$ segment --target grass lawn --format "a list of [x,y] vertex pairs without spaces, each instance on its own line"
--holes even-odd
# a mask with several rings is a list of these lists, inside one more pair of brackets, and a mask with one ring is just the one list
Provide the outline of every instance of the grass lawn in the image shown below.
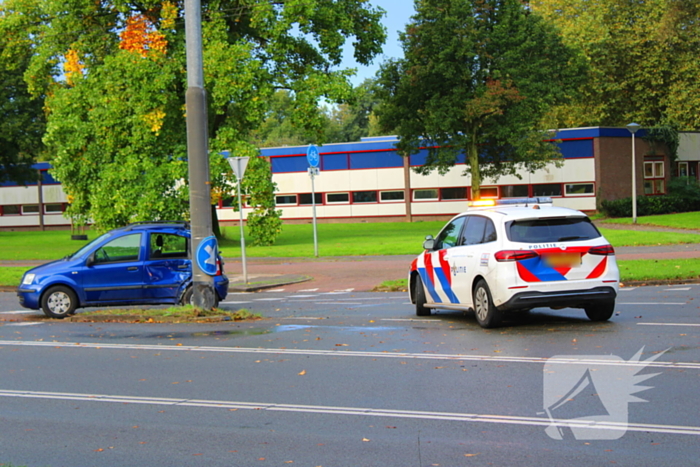
[[[700,229],[700,212],[690,212],[686,213],[681,213],[649,216],[637,217],[637,224],[658,226],[682,229]],[[604,224],[606,223],[627,224],[632,224],[632,218],[609,218],[597,222]]]
[[[429,234],[435,236],[445,223],[441,221],[432,222],[400,223],[334,224],[318,224],[318,247],[320,256],[392,255],[414,255],[421,251],[424,238]],[[309,224],[283,225],[283,230],[275,245],[268,247],[252,247],[246,244],[246,255],[253,257],[313,257],[313,227]],[[601,231],[613,246],[635,246],[688,243],[700,243],[700,235],[689,233],[653,232],[628,231],[602,228]],[[240,257],[240,237],[238,228],[225,228],[225,238],[219,245],[224,257]]]
[[[436,235],[445,222],[440,221],[429,222],[395,223],[318,224],[319,256],[329,256],[418,254],[426,235]],[[0,232],[0,260],[56,260],[73,253],[87,242],[71,240],[70,231],[55,231],[9,232]],[[292,224],[283,226],[282,232],[275,245],[267,247],[250,247],[250,238],[247,233],[246,254],[251,257],[313,257],[313,230],[311,224]],[[700,243],[700,236],[692,233],[648,232],[618,230],[601,228],[601,231],[614,246],[634,246],[687,243]],[[224,257],[240,257],[240,237],[238,227],[223,228],[225,237],[218,245]],[[91,231],[87,233],[90,239],[96,238],[97,234]]]

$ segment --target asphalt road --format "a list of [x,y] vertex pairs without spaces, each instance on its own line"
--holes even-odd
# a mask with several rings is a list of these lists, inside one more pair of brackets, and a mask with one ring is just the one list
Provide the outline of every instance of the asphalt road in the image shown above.
[[[256,322],[181,325],[96,323],[89,324],[42,320],[0,323],[0,462],[31,467],[85,466],[352,466],[606,466],[700,465],[700,349],[700,310],[696,300],[700,285],[622,288],[613,321],[592,324],[581,310],[538,309],[509,321],[504,328],[483,331],[471,316],[447,311],[419,319],[403,293],[303,292],[284,291],[229,295],[223,306],[260,312],[267,318]],[[0,294],[0,313],[20,311],[13,294]],[[629,401],[639,386],[651,388],[635,394],[647,403]],[[638,376],[657,374],[644,381]]]

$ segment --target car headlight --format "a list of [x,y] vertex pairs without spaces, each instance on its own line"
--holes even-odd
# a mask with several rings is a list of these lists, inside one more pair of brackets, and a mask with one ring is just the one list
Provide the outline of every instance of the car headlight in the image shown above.
[[36,275],[34,274],[26,274],[23,279],[22,283],[23,285],[27,285],[31,284],[34,280]]

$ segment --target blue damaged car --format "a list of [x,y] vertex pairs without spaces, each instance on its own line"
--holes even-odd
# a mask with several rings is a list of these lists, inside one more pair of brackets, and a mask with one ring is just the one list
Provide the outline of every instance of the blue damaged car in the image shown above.
[[[17,292],[20,304],[27,309],[41,309],[50,318],[61,318],[74,313],[77,308],[112,305],[179,304],[190,303],[192,295],[192,270],[190,248],[190,229],[186,222],[149,222],[132,224],[106,233],[65,258],[33,268],[25,273]],[[226,298],[229,281],[223,270],[223,261],[217,251],[217,264],[214,282],[217,302]]]

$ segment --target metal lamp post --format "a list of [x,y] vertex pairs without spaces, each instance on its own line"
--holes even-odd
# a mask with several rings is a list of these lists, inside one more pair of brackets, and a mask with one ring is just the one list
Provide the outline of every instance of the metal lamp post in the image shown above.
[[632,215],[633,223],[636,224],[637,222],[637,207],[636,184],[636,163],[635,140],[635,133],[639,130],[641,126],[636,123],[631,123],[625,126],[632,135]]

